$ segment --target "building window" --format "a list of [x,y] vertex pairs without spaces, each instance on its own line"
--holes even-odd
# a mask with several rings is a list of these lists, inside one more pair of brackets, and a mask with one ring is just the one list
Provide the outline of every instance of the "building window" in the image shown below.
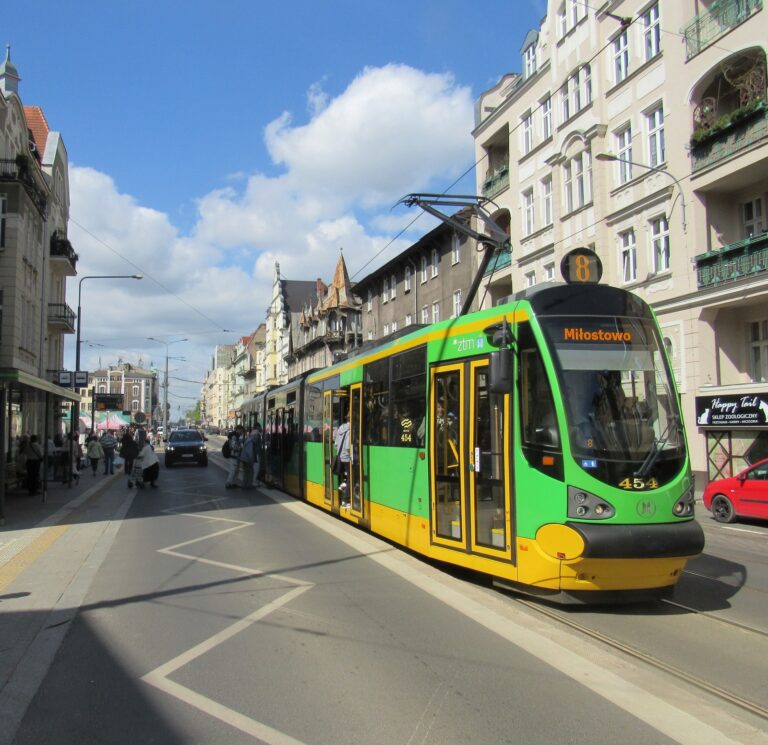
[[583,206],[586,202],[584,163],[584,159],[581,156],[574,158],[574,172],[575,188],[576,206],[579,207]]
[[649,164],[655,168],[665,161],[665,143],[664,128],[663,107],[660,105],[646,116],[648,131]]
[[397,292],[396,287],[397,286],[396,279],[396,275],[393,273],[390,278],[390,282],[391,292],[390,296],[393,301],[396,297]]
[[138,397],[140,394],[140,389],[138,385],[134,385],[132,388],[134,397]]
[[412,269],[410,265],[406,264],[404,271],[404,292],[410,292],[411,288],[412,280]]
[[618,35],[613,41],[614,69],[614,83],[617,84],[626,79],[629,73],[628,32],[625,30]]
[[533,189],[529,189],[523,193],[523,231],[526,236],[531,235],[534,231],[534,200]]
[[668,223],[666,217],[662,217],[651,220],[650,226],[654,272],[658,273],[669,270],[670,266],[670,247],[669,240]]
[[620,251],[620,263],[622,270],[622,281],[626,283],[634,281],[637,275],[637,266],[634,230],[630,229],[619,233]]
[[567,161],[563,166],[563,182],[565,206],[566,215],[574,210],[572,173],[572,165],[571,161]]
[[744,235],[745,239],[765,232],[765,224],[763,220],[762,198],[760,197],[742,204],[742,210]]
[[565,2],[562,2],[558,9],[557,20],[558,38],[564,37],[567,32],[568,28],[567,22],[566,7]]
[[750,357],[750,373],[752,382],[766,382],[768,379],[768,320],[760,320],[749,323]]
[[533,147],[533,118],[531,113],[529,112],[522,118],[522,146],[523,154],[529,153]]
[[436,301],[432,303],[432,323],[437,323],[440,319],[440,313],[439,302]]
[[542,140],[548,140],[552,135],[552,120],[551,97],[547,96],[541,103]]
[[552,180],[551,176],[547,176],[541,183],[543,210],[543,225],[547,226],[553,224],[552,193]]
[[648,61],[660,53],[660,29],[658,4],[654,4],[642,15],[643,25],[644,43],[645,51],[645,61]]
[[405,325],[406,327],[410,326],[413,322],[413,318],[411,313],[405,315]]
[[462,306],[462,293],[461,288],[453,292],[452,300],[453,308],[453,317],[458,317],[460,314]]
[[367,310],[369,313],[372,309],[372,290],[369,288],[367,292]]
[[547,282],[554,281],[555,277],[555,263],[549,263],[544,266],[544,280]]
[[537,68],[536,61],[536,53],[535,44],[530,44],[524,51],[524,74],[526,79],[535,73]]
[[370,329],[367,333],[367,338],[369,341],[373,340],[373,331],[371,330]]
[[429,324],[429,309],[427,305],[423,305],[422,308],[422,324],[426,325]]
[[568,83],[566,82],[560,90],[561,110],[562,121],[565,122],[570,118],[570,101]]
[[622,184],[626,183],[632,179],[632,140],[631,127],[627,126],[626,128],[615,135],[618,163],[619,183]]
[[536,280],[535,271],[532,271],[525,274],[525,287],[528,288],[532,287],[536,284]]
[[584,0],[568,0],[569,6],[569,15],[568,19],[570,27],[575,27],[579,20]]
[[385,336],[389,335],[390,331],[390,325],[386,322],[383,326],[383,332],[384,336]]
[[137,400],[132,400],[131,405],[131,409],[134,413],[135,412],[139,410],[139,401]]
[[460,237],[458,233],[454,232],[451,238],[451,260],[453,265],[460,263],[460,254],[461,244]]
[[382,303],[387,303],[389,298],[389,279],[385,276],[382,281]]
[[438,249],[432,249],[431,256],[431,277],[435,279],[438,275],[440,257]]
[[393,333],[397,331],[398,327],[398,325],[396,321],[393,321],[391,325],[391,332]]
[[421,259],[421,283],[423,284],[427,282],[428,276],[428,261],[426,256],[422,254]]

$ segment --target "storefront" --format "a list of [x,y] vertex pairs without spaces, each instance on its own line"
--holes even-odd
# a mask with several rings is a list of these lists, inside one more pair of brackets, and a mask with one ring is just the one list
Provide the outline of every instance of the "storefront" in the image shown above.
[[706,438],[708,471],[708,480],[731,477],[751,464],[768,457],[768,390],[738,394],[716,394],[696,397],[696,421]]
[[4,521],[4,509],[5,497],[8,487],[14,485],[22,476],[16,472],[16,461],[19,440],[22,435],[37,434],[42,445],[60,429],[69,403],[74,403],[79,406],[80,397],[73,390],[60,387],[46,380],[16,369],[0,369],[0,451],[5,455],[0,460],[0,522]]

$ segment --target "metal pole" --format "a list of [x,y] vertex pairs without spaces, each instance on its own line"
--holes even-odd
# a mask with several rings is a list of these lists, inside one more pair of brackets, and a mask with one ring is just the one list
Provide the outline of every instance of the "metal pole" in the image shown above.
[[168,364],[169,360],[168,349],[169,344],[166,344],[165,370],[164,375],[164,395],[163,418],[163,439],[167,438],[168,434],[167,424],[168,406]]

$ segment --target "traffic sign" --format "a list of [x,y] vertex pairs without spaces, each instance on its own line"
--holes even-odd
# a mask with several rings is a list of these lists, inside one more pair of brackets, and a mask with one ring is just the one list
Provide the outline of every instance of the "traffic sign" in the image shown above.
[[140,411],[136,411],[133,416],[134,420],[137,424],[142,424],[146,422],[146,415],[142,412]]

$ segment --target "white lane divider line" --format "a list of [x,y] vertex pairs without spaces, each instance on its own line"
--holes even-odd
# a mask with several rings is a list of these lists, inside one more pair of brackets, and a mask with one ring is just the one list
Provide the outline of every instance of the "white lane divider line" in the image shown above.
[[[177,549],[222,536],[255,524],[254,523],[205,513],[192,513],[179,511],[206,504],[206,502],[197,502],[192,504],[166,510],[165,512],[180,516],[234,524],[230,527],[193,539],[158,549],[158,553],[227,569],[255,577],[271,577],[295,586],[276,599],[144,675],[141,680],[187,704],[229,725],[270,745],[304,745],[303,743],[259,721],[245,715],[170,679],[170,675],[194,661],[289,603],[315,585],[290,576],[271,574],[262,570],[199,557],[181,552]],[[221,500],[208,500],[215,503]]]

